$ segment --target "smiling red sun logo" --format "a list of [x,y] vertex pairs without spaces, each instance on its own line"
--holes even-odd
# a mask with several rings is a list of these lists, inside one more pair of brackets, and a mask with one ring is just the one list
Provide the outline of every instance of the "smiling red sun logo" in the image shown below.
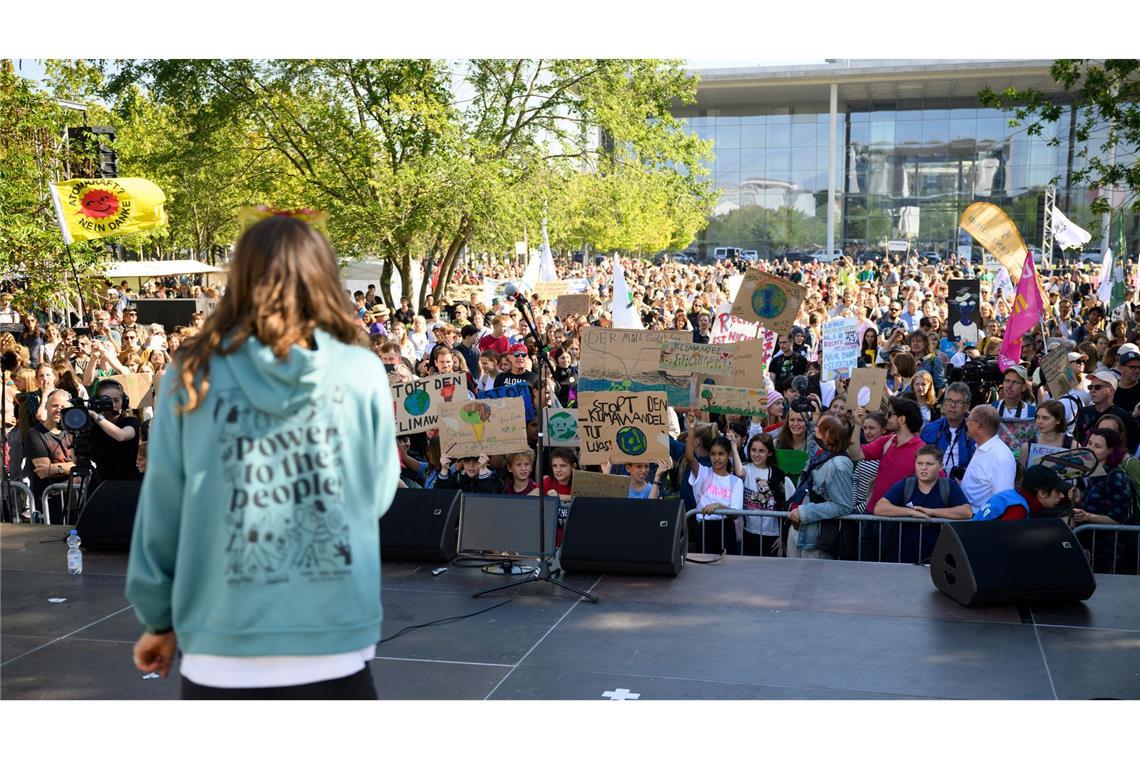
[[114,193],[100,189],[88,191],[82,198],[80,211],[85,215],[94,219],[100,219],[112,216],[119,210],[120,204],[118,198]]

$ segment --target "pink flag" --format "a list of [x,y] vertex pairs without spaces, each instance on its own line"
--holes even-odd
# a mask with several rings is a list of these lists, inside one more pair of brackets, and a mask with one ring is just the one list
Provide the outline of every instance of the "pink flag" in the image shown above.
[[1024,267],[1016,288],[1013,306],[999,351],[998,367],[1003,371],[1020,362],[1022,347],[1021,341],[1023,336],[1032,330],[1040,321],[1043,310],[1043,304],[1031,254],[1027,254]]

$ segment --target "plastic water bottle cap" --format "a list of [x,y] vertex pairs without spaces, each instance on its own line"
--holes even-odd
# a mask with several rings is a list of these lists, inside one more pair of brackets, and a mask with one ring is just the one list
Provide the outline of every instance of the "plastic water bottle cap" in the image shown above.
[[69,535],[78,535],[77,531],[76,529],[72,529],[71,531],[70,529]]

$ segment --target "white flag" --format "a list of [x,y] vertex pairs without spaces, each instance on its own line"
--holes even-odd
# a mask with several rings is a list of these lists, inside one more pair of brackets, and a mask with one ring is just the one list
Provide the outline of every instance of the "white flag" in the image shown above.
[[536,251],[532,250],[527,265],[521,278],[525,285],[528,291],[533,291],[540,278],[540,257]]
[[1058,209],[1054,208],[1052,212],[1052,227],[1055,243],[1063,250],[1074,248],[1081,248],[1091,240],[1091,234],[1073,223]]
[[613,327],[618,328],[644,330],[643,326],[637,311],[634,307],[624,276],[624,270],[621,264],[619,256],[615,253],[614,257],[612,302],[611,307]]
[[1112,292],[1114,277],[1114,258],[1113,253],[1110,248],[1106,248],[1105,254],[1099,274],[1097,294],[1098,299],[1107,309],[1112,299]]
[[546,219],[544,217],[542,221],[542,235],[540,271],[539,281],[555,281],[559,279],[556,270],[548,238]]

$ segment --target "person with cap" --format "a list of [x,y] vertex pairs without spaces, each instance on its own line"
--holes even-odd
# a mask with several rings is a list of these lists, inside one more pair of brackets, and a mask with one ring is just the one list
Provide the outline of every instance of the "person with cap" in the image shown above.
[[369,330],[369,335],[375,335],[388,336],[386,324],[389,314],[389,310],[387,306],[381,303],[378,303],[369,310],[369,316],[371,320],[371,324]]
[[1115,394],[1118,383],[1117,374],[1111,370],[1100,370],[1090,375],[1088,389],[1092,404],[1081,408],[1077,415],[1075,437],[1082,446],[1087,444],[1090,433],[1097,428],[1098,421],[1105,415],[1113,415],[1119,417],[1124,423],[1129,446],[1135,446],[1140,439],[1140,426],[1133,415],[1128,411],[1115,404]]
[[962,485],[971,505],[984,505],[994,493],[1013,488],[1016,474],[1016,462],[1010,449],[998,436],[1000,418],[996,409],[987,405],[981,405],[974,408],[967,418],[967,433],[977,446],[962,479]]
[[508,355],[510,359],[510,371],[502,372],[496,377],[494,385],[497,388],[522,382],[526,382],[532,390],[538,387],[538,377],[537,372],[526,370],[526,363],[529,351],[523,342],[512,346]]
[[1135,350],[1134,344],[1123,344],[1117,354],[1117,366],[1120,376],[1114,396],[1114,404],[1132,413],[1140,402],[1140,351]]
[[1056,509],[1067,500],[1072,486],[1065,481],[1051,468],[1041,465],[1035,465],[1026,469],[1019,489],[1011,488],[993,494],[983,504],[975,506],[965,505],[943,508],[916,507],[915,511],[931,518],[962,520],[1018,520]]
[[1028,371],[1020,365],[1012,365],[1004,371],[1000,400],[992,403],[1001,420],[1033,420],[1036,415],[1036,404],[1026,401],[1027,391],[1030,385]]

